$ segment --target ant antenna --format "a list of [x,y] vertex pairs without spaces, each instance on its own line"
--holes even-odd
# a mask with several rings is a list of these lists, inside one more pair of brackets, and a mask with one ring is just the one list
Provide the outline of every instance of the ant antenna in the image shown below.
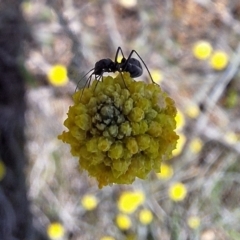
[[[96,68],[93,68],[90,70],[85,74],[84,75],[78,82],[75,89],[75,93],[77,91],[79,84],[89,73],[95,69]],[[87,81],[88,83],[88,79],[89,79],[88,77]],[[86,85],[85,83],[84,88]]]
[[[90,85],[93,73],[88,77],[88,78],[84,85],[83,89],[82,87],[82,92],[79,100],[81,101],[82,96],[87,84],[88,84],[88,88]],[[86,76],[90,71],[86,74],[84,75]]]

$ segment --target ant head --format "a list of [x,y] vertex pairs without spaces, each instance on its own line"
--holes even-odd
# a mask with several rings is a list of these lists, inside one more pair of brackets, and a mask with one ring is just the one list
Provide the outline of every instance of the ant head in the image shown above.
[[109,72],[109,69],[110,71],[113,67],[114,69],[114,63],[111,59],[107,58],[108,59],[102,59],[97,62],[96,62],[95,66],[94,71],[93,73],[97,75],[101,75],[104,72]]

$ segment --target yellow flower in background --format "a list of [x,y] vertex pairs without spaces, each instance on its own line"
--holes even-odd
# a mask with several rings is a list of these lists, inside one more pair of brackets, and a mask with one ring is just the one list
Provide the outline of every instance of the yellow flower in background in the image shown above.
[[172,155],[175,157],[179,155],[182,151],[184,147],[186,140],[186,138],[184,134],[180,133],[179,134],[178,133],[179,137],[177,144],[176,149],[173,150]]
[[158,178],[161,179],[168,179],[172,177],[174,172],[172,166],[168,165],[169,164],[162,163],[161,166],[160,171],[161,172],[157,173]]
[[5,177],[6,173],[6,168],[4,163],[2,163],[4,162],[0,160],[0,181]]
[[197,59],[201,60],[204,60],[210,57],[212,51],[212,47],[210,43],[206,41],[201,40],[201,41],[196,42],[193,47],[192,52],[193,50],[193,54]]
[[197,229],[200,225],[201,221],[199,217],[195,216],[190,216],[192,217],[189,217],[187,222],[189,227],[193,229]]
[[179,110],[177,110],[177,113],[175,118],[176,124],[176,130],[181,130],[185,125],[185,118],[183,113]]
[[23,12],[28,14],[32,12],[33,10],[33,5],[35,5],[31,2],[29,1],[25,1],[21,3],[21,7]]
[[193,139],[190,143],[189,147],[192,152],[195,153],[199,153],[201,151],[203,144],[202,140],[198,138],[194,138],[196,139]]
[[128,191],[122,193],[117,204],[118,204],[118,208],[121,212],[131,214],[129,213],[133,213],[145,200],[145,196],[143,192],[139,191],[132,192]]
[[130,184],[137,178],[145,179],[151,170],[159,171],[161,162],[170,158],[173,150],[176,146],[178,136],[175,131],[176,125],[175,119],[176,109],[174,101],[156,84],[151,83],[149,84],[132,79],[129,73],[124,73],[114,78],[110,76],[103,77],[103,81],[97,81],[96,79],[90,87],[78,91],[73,95],[74,105],[69,108],[68,116],[64,123],[68,130],[63,132],[59,137],[63,142],[70,144],[72,156],[78,156],[80,168],[88,171],[89,175],[94,177],[99,181],[99,189],[111,183],[124,184]]
[[200,110],[198,106],[193,104],[192,104],[188,106],[187,107],[185,110],[186,114],[191,118],[195,118],[199,116],[200,112]]
[[179,182],[176,182],[178,183],[175,183],[169,188],[169,192],[168,192],[170,199],[172,199],[174,201],[181,201],[185,198],[187,194],[187,190],[184,184],[183,184]]
[[228,64],[229,60],[229,58],[226,52],[219,50],[220,51],[215,51],[211,57],[210,62],[210,66],[215,70],[222,70],[226,68]]
[[118,227],[122,230],[127,230],[131,227],[132,223],[130,217],[124,214],[118,214],[116,218],[116,223]]
[[67,70],[65,66],[63,65],[58,64],[51,67],[47,75],[50,83],[55,86],[63,86],[67,84],[68,82]]
[[105,237],[101,237],[100,240],[114,240],[116,239],[110,236],[103,236]]
[[154,82],[158,84],[163,80],[163,76],[160,70],[154,69],[152,70],[151,71],[151,75],[153,79]]
[[132,8],[136,6],[137,4],[137,0],[118,0],[119,4],[126,8]]
[[120,63],[121,63],[121,62],[123,58],[123,56],[119,55],[117,57],[117,62]]
[[86,196],[85,194],[81,200],[81,203],[82,205],[85,209],[90,211],[91,210],[95,209],[98,203],[98,201],[96,197],[94,195],[90,194],[86,194]]
[[55,240],[60,239],[64,236],[65,230],[64,226],[60,223],[58,222],[54,222],[50,224],[49,225],[47,229],[47,234],[50,239]]
[[227,132],[225,135],[225,140],[230,144],[234,144],[238,142],[239,140],[240,142],[240,135],[239,137],[236,133],[232,132]]
[[139,213],[139,219],[142,224],[147,225],[151,223],[153,219],[153,215],[151,211],[147,209],[142,209]]

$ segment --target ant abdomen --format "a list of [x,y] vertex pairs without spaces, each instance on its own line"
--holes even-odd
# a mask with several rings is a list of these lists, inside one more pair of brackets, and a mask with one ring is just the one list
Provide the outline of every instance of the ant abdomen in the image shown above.
[[133,58],[130,58],[128,62],[128,64],[127,64],[123,67],[123,71],[128,72],[129,72],[131,77],[133,78],[138,77],[142,75],[143,71],[142,67],[140,63],[137,59]]

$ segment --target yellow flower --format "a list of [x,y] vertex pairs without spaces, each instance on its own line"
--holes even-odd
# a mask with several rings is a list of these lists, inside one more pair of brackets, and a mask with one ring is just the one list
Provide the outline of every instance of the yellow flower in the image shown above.
[[201,222],[199,217],[195,216],[191,216],[190,218],[189,216],[187,223],[188,221],[188,226],[193,229],[197,229],[200,225]]
[[236,133],[232,132],[227,132],[225,136],[225,140],[230,144],[234,144],[238,142],[240,140],[238,135]]
[[194,153],[199,153],[201,151],[203,144],[201,140],[202,139],[196,138],[191,141],[189,146],[191,151]]
[[83,207],[87,210],[91,210],[95,209],[98,203],[97,198],[93,195],[89,194],[85,194],[87,195],[84,195],[81,201]]
[[119,55],[117,57],[117,62],[120,63],[121,63],[121,62],[123,58],[123,56]]
[[23,3],[22,1],[21,7],[23,12],[27,14],[28,14],[32,13],[34,6],[33,7],[34,4],[30,2],[24,1]]
[[153,215],[151,211],[147,209],[142,209],[139,213],[139,219],[142,224],[147,225],[151,223],[153,219]]
[[62,86],[66,85],[68,81],[67,70],[65,66],[59,64],[51,67],[48,73],[48,79],[51,84],[55,86]]
[[180,133],[179,134],[178,133],[179,137],[177,144],[176,149],[174,149],[172,153],[174,157],[179,155],[182,151],[186,141],[186,138],[184,134]]
[[185,119],[183,113],[179,110],[178,110],[175,118],[176,122],[176,128],[177,130],[181,130],[185,125]]
[[131,227],[132,223],[130,217],[124,214],[118,214],[116,218],[116,223],[118,227],[122,230],[127,230]]
[[68,116],[64,123],[68,130],[63,132],[59,137],[63,142],[70,144],[72,155],[79,158],[80,168],[88,171],[89,175],[94,177],[98,180],[100,188],[112,183],[123,184],[130,184],[137,178],[145,179],[151,170],[159,171],[162,159],[169,159],[172,155],[172,151],[176,146],[178,136],[175,132],[176,124],[175,120],[176,110],[174,102],[158,85],[151,83],[138,82],[131,78],[128,72],[114,78],[110,76],[104,77],[102,82],[95,80],[90,87],[80,90],[73,95],[74,105],[69,108]]
[[137,4],[137,0],[118,0],[118,1],[123,7],[128,8],[132,8],[136,6]]
[[162,75],[161,71],[160,71],[156,69],[152,70],[151,71],[151,75],[155,83],[159,84],[163,79],[163,75]]
[[116,239],[110,236],[103,236],[105,237],[101,237],[100,240],[114,240]]
[[195,118],[199,116],[200,112],[200,110],[198,106],[196,105],[192,105],[194,104],[190,105],[186,108],[186,109],[185,111],[187,115],[191,118]]
[[169,192],[168,193],[170,198],[174,201],[181,201],[185,198],[187,193],[187,189],[186,189],[185,185],[179,182],[178,182],[174,184],[169,188]]
[[5,177],[6,173],[6,168],[4,163],[2,163],[4,162],[0,160],[0,181]]
[[229,59],[229,58],[226,52],[219,50],[220,51],[215,51],[211,57],[210,62],[211,67],[215,70],[223,70],[228,65]]
[[63,237],[65,232],[65,230],[62,224],[57,222],[56,222],[49,224],[49,225],[47,229],[47,233],[49,238],[53,240],[59,239]]
[[140,205],[145,201],[145,197],[144,193],[140,191],[131,192],[125,191],[127,192],[123,192],[120,197],[118,202],[118,206],[119,210],[125,213],[133,213],[138,207]]
[[170,165],[163,163],[161,165],[161,169],[159,173],[157,173],[158,178],[163,179],[168,179],[172,177],[174,172],[172,167]]
[[204,60],[208,58],[210,55],[212,51],[212,47],[210,43],[206,41],[201,40],[201,41],[196,42],[193,47],[193,54],[196,58],[200,60]]

